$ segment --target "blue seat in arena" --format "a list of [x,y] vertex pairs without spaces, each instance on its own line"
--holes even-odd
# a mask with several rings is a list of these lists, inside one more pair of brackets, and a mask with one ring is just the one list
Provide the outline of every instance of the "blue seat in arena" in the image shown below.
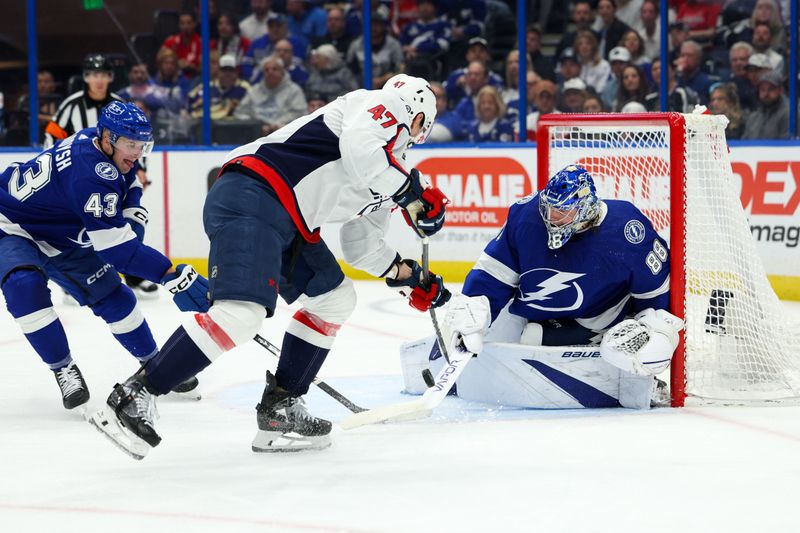
[[159,46],[161,45],[166,38],[179,32],[179,16],[178,11],[166,9],[158,10],[154,13],[153,32],[152,32]]

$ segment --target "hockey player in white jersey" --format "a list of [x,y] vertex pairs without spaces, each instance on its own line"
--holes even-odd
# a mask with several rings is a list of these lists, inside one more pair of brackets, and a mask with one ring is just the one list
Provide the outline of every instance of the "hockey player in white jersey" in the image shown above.
[[[547,408],[603,407],[649,407],[655,381],[653,376],[669,366],[683,322],[669,313],[669,265],[667,244],[658,235],[647,218],[631,202],[598,199],[591,175],[580,166],[570,165],[554,175],[541,193],[521,199],[509,209],[507,222],[496,238],[489,243],[466,279],[462,294],[453,299],[443,320],[444,331],[462,335],[468,350],[480,353],[457,381],[457,392],[462,398],[512,406]],[[408,392],[423,392],[422,369],[441,366],[440,352],[431,338],[405,345],[402,352],[404,376]]]
[[399,206],[412,228],[421,235],[432,235],[442,228],[447,200],[441,191],[425,183],[416,169],[408,169],[404,159],[406,149],[425,140],[436,116],[435,97],[426,80],[397,74],[380,90],[356,90],[269,135],[231,151],[204,204],[203,223],[210,241],[209,274],[211,309],[188,318],[166,343],[157,357],[112,392],[107,402],[109,409],[94,416],[95,423],[132,455],[140,458],[161,441],[153,426],[151,411],[155,396],[166,393],[179,382],[205,368],[225,352],[251,340],[260,329],[263,319],[274,314],[278,293],[287,302],[299,301],[303,307],[295,313],[285,333],[276,374],[267,373],[266,386],[257,410],[258,431],[251,447],[257,452],[284,451],[321,448],[330,444],[331,423],[308,414],[302,399],[327,356],[337,332],[356,305],[356,291],[321,238],[319,228],[325,222],[343,222],[340,237],[345,260],[354,267],[385,279],[388,286],[405,288],[411,305],[422,311],[444,304],[450,296],[440,277],[432,273],[427,284],[419,263],[402,257],[382,239],[392,210]]

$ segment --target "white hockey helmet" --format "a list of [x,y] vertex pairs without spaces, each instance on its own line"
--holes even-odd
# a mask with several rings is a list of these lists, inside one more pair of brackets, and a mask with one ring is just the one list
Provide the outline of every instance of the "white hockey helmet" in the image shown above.
[[405,102],[409,117],[409,125],[413,124],[413,119],[419,113],[423,113],[424,117],[421,130],[418,136],[411,141],[415,144],[422,144],[430,132],[436,116],[436,98],[428,82],[422,78],[410,76],[405,74],[397,74],[388,80],[382,89],[394,92]]

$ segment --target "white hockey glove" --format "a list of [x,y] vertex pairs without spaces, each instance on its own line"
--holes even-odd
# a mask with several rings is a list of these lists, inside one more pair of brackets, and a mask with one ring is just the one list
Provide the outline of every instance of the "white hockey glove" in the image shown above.
[[478,355],[483,350],[483,338],[487,331],[491,321],[491,312],[488,298],[484,296],[474,297],[469,297],[462,294],[454,294],[446,309],[446,313],[443,320],[443,326],[445,341],[449,341],[451,346],[457,346],[460,340],[467,351]]
[[641,312],[633,319],[624,320],[607,331],[601,341],[600,352],[603,359],[624,371],[641,376],[656,375],[668,367],[679,341],[679,333],[683,328],[683,321],[669,312],[650,308]]

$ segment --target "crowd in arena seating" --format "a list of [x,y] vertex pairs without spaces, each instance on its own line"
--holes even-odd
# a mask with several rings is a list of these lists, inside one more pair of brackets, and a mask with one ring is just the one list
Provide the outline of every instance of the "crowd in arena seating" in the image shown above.
[[[514,0],[371,0],[372,86],[378,88],[395,73],[404,72],[429,79],[437,99],[438,118],[428,142],[501,142],[534,139],[539,116],[546,113],[659,111],[661,76],[659,2],[655,0],[575,0],[568,2],[569,20],[558,19],[552,0],[530,0],[526,38],[526,132],[519,132],[519,52],[516,48]],[[236,120],[255,127],[244,131],[266,134],[362,85],[364,59],[362,1],[328,2],[309,0],[244,0],[223,2],[230,11],[216,12],[219,1],[211,3],[211,117],[215,126]],[[697,103],[729,118],[729,139],[789,139],[788,62],[788,0],[669,0],[667,91],[668,111],[690,112]],[[163,40],[154,57],[143,57],[128,68],[127,85],[117,83],[119,96],[138,104],[155,123],[159,143],[178,144],[200,142],[198,125],[203,112],[198,2],[187,1],[179,16],[176,33]],[[40,121],[46,124],[58,103],[53,75],[42,69],[38,80]],[[24,96],[19,108],[28,106]]]

